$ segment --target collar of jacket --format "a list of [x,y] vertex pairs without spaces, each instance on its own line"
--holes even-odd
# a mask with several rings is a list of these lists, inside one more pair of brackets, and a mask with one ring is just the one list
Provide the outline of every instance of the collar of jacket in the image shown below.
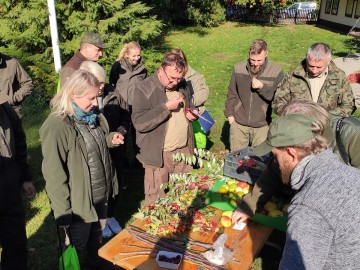
[[246,68],[248,72],[251,77],[257,77],[261,76],[262,73],[265,69],[268,64],[268,60],[267,57],[266,57],[263,65],[262,65],[258,74],[252,74],[250,71],[250,61],[248,58]]
[[139,70],[141,70],[145,67],[142,61],[141,61],[136,65],[135,66],[130,64],[126,58],[124,58],[120,60],[120,64],[123,68],[128,70],[132,72]]
[[[308,78],[306,70],[306,59],[304,59],[301,63],[301,65],[295,68],[293,73],[294,75],[299,77]],[[328,71],[327,78],[334,80],[334,79],[337,80],[339,79],[336,73],[337,65],[331,60],[328,67]]]
[[89,60],[83,55],[82,54],[80,51],[80,48],[75,54],[74,56],[80,60],[80,62],[87,61]]

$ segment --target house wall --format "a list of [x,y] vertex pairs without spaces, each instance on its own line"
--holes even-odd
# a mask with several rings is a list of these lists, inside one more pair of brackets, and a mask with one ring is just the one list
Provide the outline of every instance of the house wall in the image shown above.
[[[345,12],[346,8],[347,0],[340,0],[339,3],[338,11],[337,15],[327,14],[325,12],[326,0],[322,0],[321,3],[320,9],[319,24],[324,26],[338,30],[343,32],[347,32],[349,31],[351,27],[353,27],[356,22],[357,19],[348,17],[345,16]],[[360,28],[360,22],[358,22],[357,28]]]

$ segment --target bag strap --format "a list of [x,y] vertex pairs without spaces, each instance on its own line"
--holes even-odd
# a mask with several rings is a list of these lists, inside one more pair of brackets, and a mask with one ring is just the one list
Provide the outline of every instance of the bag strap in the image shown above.
[[58,239],[58,254],[60,259],[61,257],[62,261],[63,270],[65,270],[65,267],[64,256],[62,256],[62,250],[61,239],[59,230],[59,226],[57,224],[56,227]]
[[351,165],[349,161],[349,157],[346,152],[343,144],[341,140],[341,138],[340,131],[344,123],[343,124],[343,120],[346,118],[344,116],[337,121],[336,128],[336,141],[337,147],[339,151],[340,155],[342,158],[345,164],[350,165]]

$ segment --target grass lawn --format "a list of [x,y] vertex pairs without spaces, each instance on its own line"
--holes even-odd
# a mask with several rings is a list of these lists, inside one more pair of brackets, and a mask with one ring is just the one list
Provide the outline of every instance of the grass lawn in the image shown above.
[[[268,42],[269,50],[269,60],[279,63],[286,72],[297,66],[305,56],[308,47],[315,42],[324,42],[329,44],[336,58],[347,54],[348,50],[346,46],[349,37],[309,25],[296,25],[267,26],[254,24],[236,23],[226,23],[220,27],[208,29],[199,27],[187,28],[170,32],[164,39],[164,44],[160,44],[161,48],[171,49],[176,47],[184,50],[191,66],[205,76],[211,92],[210,98],[207,105],[216,121],[209,137],[211,150],[220,151],[228,148],[228,126],[223,115],[228,83],[230,78],[233,66],[237,62],[246,59],[248,55],[247,51],[252,40],[258,38],[264,39]],[[57,269],[57,236],[47,197],[44,188],[44,181],[41,174],[41,155],[38,131],[48,112],[44,111],[25,116],[24,125],[27,135],[29,151],[29,160],[36,187],[38,192],[35,198],[30,202],[26,200],[27,216],[27,227],[30,269],[39,270]],[[142,177],[140,169],[133,169],[132,174],[124,178],[123,187],[119,206],[117,216],[124,227],[140,204],[143,192],[142,187]],[[267,258],[270,262],[269,266],[260,259],[256,260],[253,269],[273,269],[280,258],[280,253],[273,257]],[[267,256],[263,254],[264,261]]]

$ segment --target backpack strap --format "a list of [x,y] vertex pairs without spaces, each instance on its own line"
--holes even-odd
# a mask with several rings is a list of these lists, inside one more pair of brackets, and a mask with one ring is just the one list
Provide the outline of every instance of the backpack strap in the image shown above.
[[343,120],[346,118],[344,116],[337,121],[336,128],[336,141],[337,147],[339,151],[340,155],[342,158],[345,164],[352,166],[351,165],[349,161],[349,157],[345,150],[344,146],[341,140],[341,138],[340,131],[344,123],[343,124]]

